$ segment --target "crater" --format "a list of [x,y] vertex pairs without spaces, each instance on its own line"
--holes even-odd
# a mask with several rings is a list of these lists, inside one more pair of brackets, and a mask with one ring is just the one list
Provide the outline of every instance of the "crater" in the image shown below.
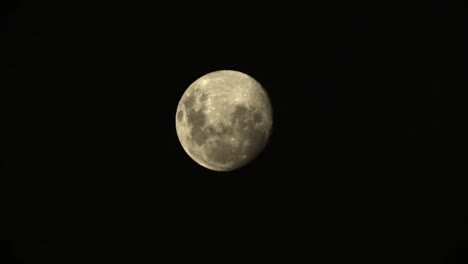
[[179,110],[177,114],[177,119],[180,123],[183,119],[183,117],[184,113],[183,110]]
[[232,135],[234,131],[233,127],[224,124],[224,123],[220,123],[215,126],[217,127],[212,126],[209,126],[207,129],[209,133],[209,134],[218,136],[231,135]]

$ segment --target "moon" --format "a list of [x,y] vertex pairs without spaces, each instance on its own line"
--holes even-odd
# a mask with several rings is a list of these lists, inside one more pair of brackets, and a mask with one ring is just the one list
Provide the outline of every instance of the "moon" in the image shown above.
[[177,135],[184,150],[197,164],[214,171],[230,171],[238,169],[252,162],[262,152],[269,141],[272,132],[273,116],[270,99],[266,91],[257,80],[244,73],[232,70],[219,70],[203,75],[192,83],[186,90],[178,103],[175,120]]

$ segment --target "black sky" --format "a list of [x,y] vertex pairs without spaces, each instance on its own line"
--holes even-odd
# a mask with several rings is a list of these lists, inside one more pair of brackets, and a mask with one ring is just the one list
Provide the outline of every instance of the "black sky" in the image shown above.
[[[462,249],[467,247],[466,202],[466,179],[454,166],[459,160],[449,150],[455,140],[445,117],[446,89],[459,87],[465,58],[461,56],[463,35],[458,34],[466,23],[459,16],[459,7],[434,1],[402,6],[339,4],[269,4],[257,6],[239,3],[212,5],[177,3],[160,6],[148,3],[98,4],[29,3],[18,1],[1,14],[7,36],[8,90],[3,93],[7,107],[7,148],[2,157],[7,183],[7,228],[5,238],[11,263],[59,263],[160,261],[166,257],[197,259],[214,258],[220,261],[242,256],[251,250],[259,256],[291,262],[294,256],[317,261],[323,257],[366,260],[378,263],[397,260],[401,263],[462,263]],[[175,110],[182,93],[195,79],[211,71],[222,69],[240,70],[256,78],[270,94],[274,111],[274,131],[269,145],[255,162],[240,170],[224,173],[212,172],[198,165],[187,156],[179,143],[175,130]]]

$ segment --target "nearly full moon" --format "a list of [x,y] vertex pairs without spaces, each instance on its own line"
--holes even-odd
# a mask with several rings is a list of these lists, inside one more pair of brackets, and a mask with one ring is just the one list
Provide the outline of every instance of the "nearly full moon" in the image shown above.
[[241,168],[254,160],[264,149],[271,135],[273,119],[271,103],[267,93],[258,81],[247,74],[231,70],[221,70],[206,74],[193,82],[187,89],[180,99],[176,113],[176,131],[181,144],[186,153],[196,162],[206,168],[216,171],[229,171]]

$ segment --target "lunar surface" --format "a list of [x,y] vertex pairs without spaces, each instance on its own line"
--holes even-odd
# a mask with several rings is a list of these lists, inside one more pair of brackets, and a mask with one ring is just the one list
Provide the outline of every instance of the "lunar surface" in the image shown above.
[[206,168],[216,171],[229,171],[241,168],[254,160],[264,149],[270,138],[273,120],[271,103],[267,93],[257,80],[241,72],[229,70],[221,70],[206,74],[195,81],[189,86],[179,101],[176,113],[176,131],[181,144],[186,153],[196,162]]

